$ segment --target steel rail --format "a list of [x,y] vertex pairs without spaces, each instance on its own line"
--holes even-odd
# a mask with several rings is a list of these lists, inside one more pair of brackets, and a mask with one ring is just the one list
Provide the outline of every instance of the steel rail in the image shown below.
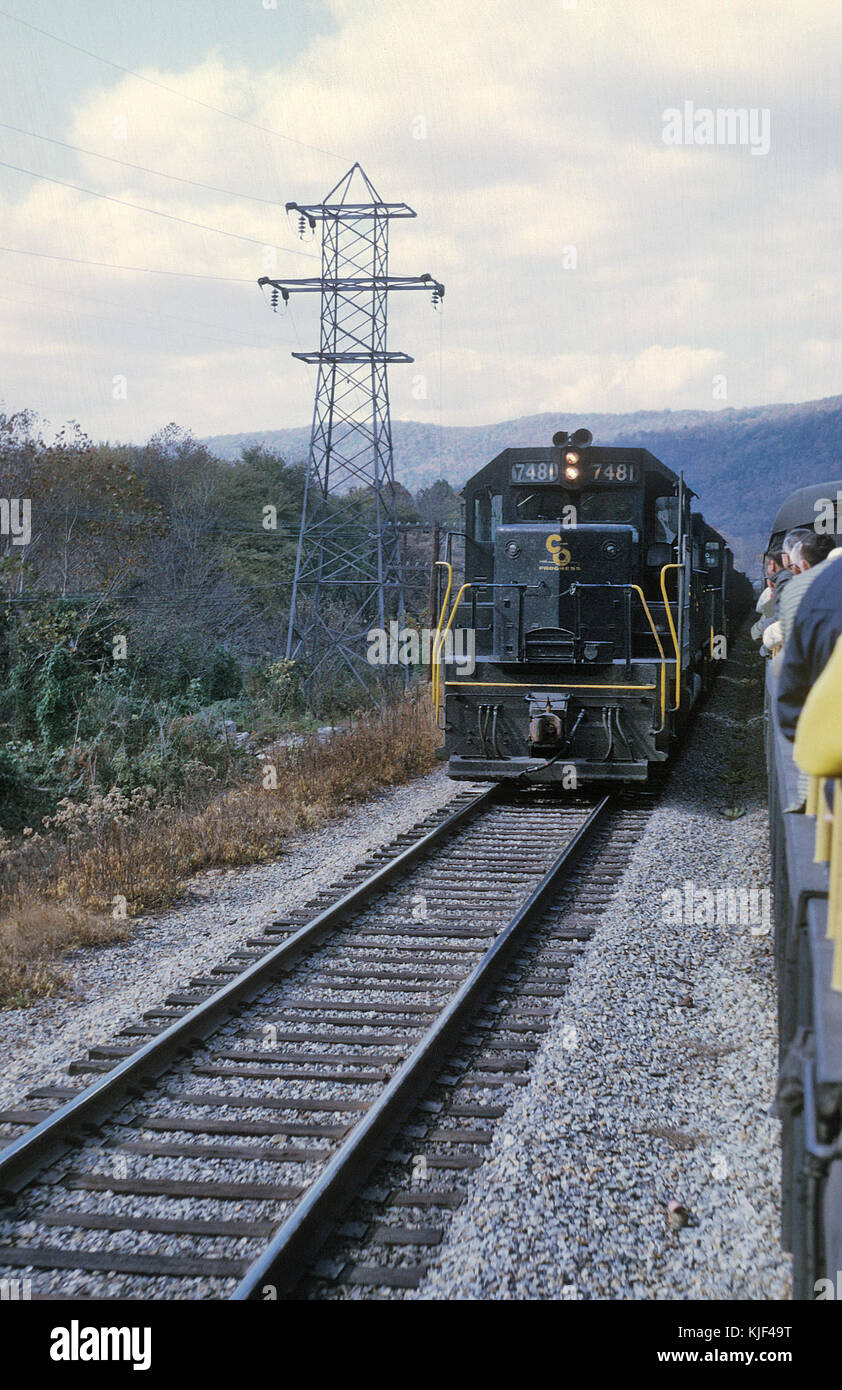
[[384,1147],[446,1058],[456,1036],[490,989],[511,948],[553,897],[565,870],[572,866],[616,802],[616,792],[603,796],[580,828],[562,850],[543,877],[364,1116],[243,1277],[231,1297],[233,1301],[262,1300],[268,1285],[274,1298],[290,1296],[331,1231],[338,1217],[351,1204],[360,1183],[370,1172]]
[[501,788],[494,783],[378,869],[362,883],[308,921],[291,936],[183,1016],[65,1104],[0,1151],[0,1200],[13,1198],[41,1169],[78,1141],[79,1132],[96,1125],[115,1110],[132,1093],[140,1093],[148,1083],[166,1069],[176,1055],[189,1053],[242,1004],[256,995],[280,973],[287,970],[378,891],[406,871],[461,824],[498,798]]

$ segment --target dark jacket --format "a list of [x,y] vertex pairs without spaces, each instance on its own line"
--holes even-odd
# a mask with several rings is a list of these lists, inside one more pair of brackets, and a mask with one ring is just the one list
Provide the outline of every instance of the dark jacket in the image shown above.
[[777,710],[781,729],[788,738],[794,739],[796,724],[809,690],[825,666],[842,631],[842,558],[829,564],[825,573],[816,576],[799,604],[791,632],[785,644],[777,695]]
[[773,597],[774,615],[777,617],[779,599],[782,592],[786,586],[794,577],[793,571],[785,569],[780,571],[774,576],[773,589]]

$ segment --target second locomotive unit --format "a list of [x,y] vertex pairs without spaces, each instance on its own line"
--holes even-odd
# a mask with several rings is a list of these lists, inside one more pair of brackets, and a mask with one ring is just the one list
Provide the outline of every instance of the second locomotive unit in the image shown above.
[[[483,780],[519,779],[530,782],[645,781],[653,764],[663,763],[694,704],[726,654],[734,597],[743,597],[727,542],[690,506],[694,495],[682,479],[644,448],[594,447],[589,430],[558,431],[550,448],[507,448],[472,477],[464,488],[464,532],[448,539],[447,560],[439,562],[440,594],[438,633],[433,649],[433,685],[450,777]],[[455,554],[464,544],[464,583],[454,577]]]

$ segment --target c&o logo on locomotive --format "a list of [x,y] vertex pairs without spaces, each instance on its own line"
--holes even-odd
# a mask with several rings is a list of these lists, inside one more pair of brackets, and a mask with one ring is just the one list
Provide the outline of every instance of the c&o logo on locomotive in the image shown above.
[[548,565],[543,564],[538,567],[543,570],[556,569],[580,569],[579,565],[572,562],[572,555],[570,549],[564,543],[560,534],[551,534],[546,539],[545,546],[551,558],[552,564]]

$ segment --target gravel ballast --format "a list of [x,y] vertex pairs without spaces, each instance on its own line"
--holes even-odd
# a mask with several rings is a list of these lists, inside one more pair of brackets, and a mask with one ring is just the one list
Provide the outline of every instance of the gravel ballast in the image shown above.
[[431,1299],[775,1300],[789,1296],[789,1261],[779,1244],[779,1124],[769,1113],[775,1092],[777,1056],[773,945],[762,920],[744,924],[665,921],[666,890],[679,890],[686,908],[685,883],[697,892],[769,887],[761,730],[754,653],[741,648],[744,664],[732,660],[695,722],[678,763],[634,853],[616,897],[581,959],[529,1080],[496,1130],[489,1158],[478,1173],[425,1282],[410,1298]]

